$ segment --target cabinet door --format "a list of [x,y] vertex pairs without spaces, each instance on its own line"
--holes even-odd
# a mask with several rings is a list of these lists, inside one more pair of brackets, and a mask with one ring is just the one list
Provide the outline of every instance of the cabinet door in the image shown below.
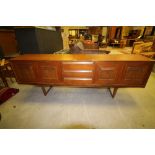
[[122,84],[125,84],[127,86],[134,86],[145,85],[151,72],[152,68],[152,64],[148,62],[127,62],[124,68],[124,70],[122,78]]
[[15,73],[17,80],[19,83],[33,83],[37,82],[36,67],[36,63],[32,62],[14,62],[13,65],[13,69]]
[[96,62],[95,67],[95,83],[97,84],[101,84],[107,86],[114,85],[112,84],[117,84],[119,83],[119,79],[121,75],[123,66],[124,65],[120,62]]
[[47,84],[57,83],[61,82],[61,66],[60,62],[41,62],[38,64],[38,68],[37,72],[40,83],[44,84],[48,83]]

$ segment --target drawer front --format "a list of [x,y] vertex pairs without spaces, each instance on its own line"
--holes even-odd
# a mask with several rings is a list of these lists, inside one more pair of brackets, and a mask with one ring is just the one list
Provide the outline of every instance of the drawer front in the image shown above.
[[63,62],[62,64],[63,68],[62,75],[63,75],[64,83],[67,85],[80,85],[78,86],[88,85],[93,83],[93,77],[94,67],[94,63],[92,62]]
[[93,62],[64,62],[62,63],[63,69],[64,70],[93,70],[94,68]]
[[85,78],[92,78],[93,76],[93,71],[91,70],[64,70],[63,73],[63,77],[72,77]]
[[64,78],[64,83],[67,85],[74,85],[72,86],[76,85],[74,86],[79,85],[80,86],[92,84],[93,81],[92,78]]

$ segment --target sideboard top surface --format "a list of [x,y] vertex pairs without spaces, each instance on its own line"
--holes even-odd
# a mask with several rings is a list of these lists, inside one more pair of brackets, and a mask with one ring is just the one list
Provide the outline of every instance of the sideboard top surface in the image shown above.
[[46,60],[44,61],[154,61],[151,59],[140,55],[132,54],[111,54],[107,55],[99,54],[24,54],[26,55],[21,55],[16,57],[10,60],[13,60],[11,61],[17,60],[21,60],[40,61],[40,60],[42,61]]

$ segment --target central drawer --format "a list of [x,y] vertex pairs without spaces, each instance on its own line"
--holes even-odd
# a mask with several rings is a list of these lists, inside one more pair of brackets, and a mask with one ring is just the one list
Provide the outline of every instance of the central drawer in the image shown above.
[[63,70],[93,70],[94,68],[93,62],[62,62]]
[[72,78],[68,77],[70,78],[64,78],[64,83],[68,85],[87,85],[92,84],[93,81],[92,78]]
[[63,62],[62,65],[62,73],[64,81],[64,83],[68,84],[83,85],[91,84],[93,80],[94,64],[93,62],[77,62],[73,61],[75,62]]
[[91,70],[64,70],[63,73],[63,77],[74,77],[87,78],[92,78],[93,76],[93,71]]

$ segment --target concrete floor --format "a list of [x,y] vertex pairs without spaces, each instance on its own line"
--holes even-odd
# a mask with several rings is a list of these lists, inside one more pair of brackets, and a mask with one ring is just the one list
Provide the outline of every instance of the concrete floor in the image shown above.
[[155,73],[152,73],[145,88],[120,88],[117,93],[114,99],[110,96],[109,91],[105,88],[80,88],[58,87],[53,87],[47,96],[45,97],[39,87],[28,85],[20,85],[15,82],[13,83],[9,83],[10,87],[19,88],[20,92],[6,102],[0,105],[1,120],[0,121],[0,128],[54,128],[58,129],[81,128],[95,129],[112,128],[155,128]]

